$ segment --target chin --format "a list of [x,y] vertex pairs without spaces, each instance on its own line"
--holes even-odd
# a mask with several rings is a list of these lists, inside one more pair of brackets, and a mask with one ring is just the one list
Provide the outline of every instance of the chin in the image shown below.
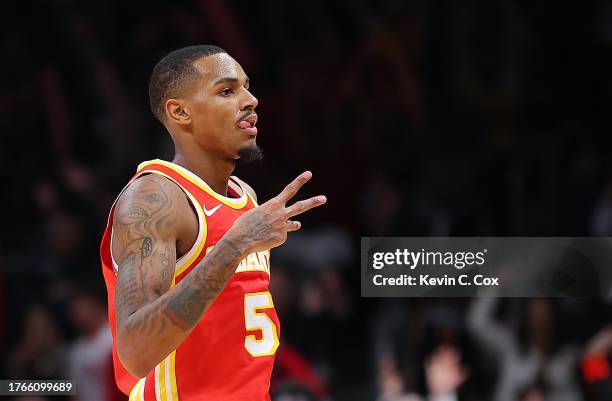
[[263,153],[254,140],[253,141],[239,149],[238,152],[238,159],[240,162],[247,163],[258,161],[263,158]]

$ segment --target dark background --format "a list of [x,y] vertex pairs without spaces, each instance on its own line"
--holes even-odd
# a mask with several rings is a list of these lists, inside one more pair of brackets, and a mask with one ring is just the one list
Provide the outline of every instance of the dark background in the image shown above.
[[[304,217],[302,231],[273,253],[272,291],[282,324],[283,345],[271,390],[314,393],[318,399],[349,400],[396,399],[431,393],[423,363],[441,343],[454,348],[471,373],[459,393],[460,399],[493,400],[496,384],[507,375],[470,329],[469,316],[477,301],[436,299],[381,301],[359,298],[359,236],[565,236],[608,235],[612,234],[611,125],[608,109],[612,103],[612,1],[540,1],[478,0],[289,2],[200,0],[177,2],[64,1],[0,2],[0,173],[3,211],[0,248],[2,298],[2,378],[67,378],[74,367],[75,345],[86,343],[104,330],[105,296],[97,251],[111,203],[142,160],[173,157],[169,136],[148,110],[147,84],[153,65],[169,51],[191,44],[216,44],[226,49],[245,68],[259,102],[259,142],[266,155],[263,164],[240,166],[235,173],[256,189],[259,199],[269,199],[302,170],[309,169],[315,174],[301,196],[326,193],[328,204]],[[581,377],[580,362],[589,339],[610,322],[610,301],[586,298],[571,300],[502,300],[489,317],[499,319],[524,356],[534,349],[550,361],[567,344],[578,350],[564,365],[574,370],[575,388],[562,398],[545,375],[547,361],[508,400],[521,400],[530,385],[550,400],[598,399]],[[90,369],[94,381],[105,374],[101,365]],[[82,399],[113,399],[109,384],[105,394]]]

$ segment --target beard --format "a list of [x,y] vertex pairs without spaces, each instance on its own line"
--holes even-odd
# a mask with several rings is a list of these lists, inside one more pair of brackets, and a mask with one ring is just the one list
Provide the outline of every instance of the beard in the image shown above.
[[239,159],[237,160],[241,163],[251,163],[259,161],[263,159],[263,151],[256,144],[252,144],[254,145],[244,147],[239,149],[238,153]]

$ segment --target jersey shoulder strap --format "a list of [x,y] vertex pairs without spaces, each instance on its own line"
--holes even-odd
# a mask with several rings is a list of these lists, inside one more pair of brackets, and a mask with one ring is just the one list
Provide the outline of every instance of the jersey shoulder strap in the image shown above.
[[202,203],[197,199],[198,188],[179,171],[161,163],[168,163],[161,160],[151,160],[153,161],[144,162],[139,165],[136,173],[122,190],[119,194],[112,206],[109,215],[108,226],[111,231],[110,240],[111,258],[114,270],[117,272],[118,265],[112,256],[112,220],[116,203],[128,186],[138,178],[147,174],[157,174],[163,176],[177,184],[184,193],[196,213],[198,221],[198,234],[196,240],[190,250],[178,259],[176,263],[174,278],[186,269],[196,260],[203,250],[207,235],[207,226],[205,214],[202,207]]

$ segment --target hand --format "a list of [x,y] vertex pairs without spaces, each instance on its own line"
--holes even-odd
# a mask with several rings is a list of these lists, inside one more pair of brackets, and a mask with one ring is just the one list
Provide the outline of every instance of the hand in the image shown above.
[[430,397],[442,396],[450,393],[456,392],[458,388],[469,376],[469,372],[465,368],[461,366],[460,353],[457,349],[451,346],[439,346],[428,359],[425,364],[427,384]]
[[281,245],[286,241],[288,232],[295,231],[301,227],[300,222],[289,220],[290,218],[326,203],[326,197],[321,195],[296,202],[290,206],[286,206],[287,202],[294,197],[297,192],[312,176],[312,172],[306,171],[300,175],[288,185],[284,189],[280,194],[261,205],[247,212],[237,219],[226,235],[226,239],[230,241],[239,249],[246,254],[270,249]]

